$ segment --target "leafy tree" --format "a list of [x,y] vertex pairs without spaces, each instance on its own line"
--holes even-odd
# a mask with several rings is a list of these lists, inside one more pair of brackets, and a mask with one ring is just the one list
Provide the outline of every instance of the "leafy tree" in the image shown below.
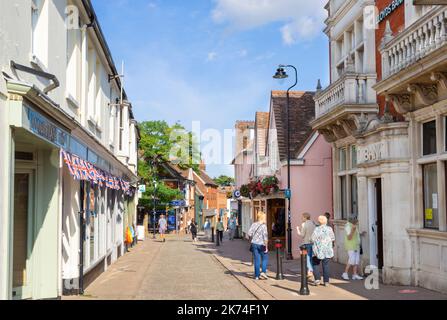
[[192,168],[197,171],[199,170],[198,160],[197,145],[192,133],[186,131],[184,127],[177,123],[170,127],[165,121],[149,121],[139,124],[141,139],[139,145],[139,150],[138,173],[148,187],[140,202],[143,206],[152,206],[155,180],[157,185],[155,196],[159,204],[168,204],[170,201],[183,198],[183,193],[178,190],[170,188],[159,179],[160,167],[163,163],[171,162],[177,165],[182,169]]
[[214,180],[219,186],[224,187],[230,186],[234,184],[235,182],[234,178],[224,175],[219,176],[219,177],[214,179]]

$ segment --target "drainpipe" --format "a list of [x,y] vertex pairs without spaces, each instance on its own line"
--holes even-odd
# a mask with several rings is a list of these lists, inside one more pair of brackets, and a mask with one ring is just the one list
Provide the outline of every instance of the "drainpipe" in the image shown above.
[[79,241],[80,246],[79,253],[79,294],[82,295],[84,294],[84,239],[85,229],[84,227],[85,223],[84,218],[85,210],[84,206],[85,190],[85,182],[81,180],[80,185],[80,210],[79,215],[80,237],[80,243]]

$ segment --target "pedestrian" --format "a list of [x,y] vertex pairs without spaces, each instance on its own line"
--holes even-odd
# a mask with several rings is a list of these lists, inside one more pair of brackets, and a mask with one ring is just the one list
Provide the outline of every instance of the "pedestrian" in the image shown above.
[[[266,214],[260,211],[257,215],[257,221],[251,225],[248,234],[251,240],[250,250],[253,254],[254,258],[254,275],[256,280],[262,279],[263,281],[268,279],[267,273],[268,257],[268,232],[266,224]],[[260,272],[261,264],[262,259],[262,272]]]
[[309,278],[313,276],[313,269],[312,260],[313,254],[311,237],[317,225],[311,220],[311,215],[308,213],[303,213],[302,218],[302,222],[301,229],[298,225],[297,228],[298,235],[302,236],[302,245],[306,247],[307,253],[307,265],[308,271],[307,276]]
[[332,221],[332,217],[330,213],[328,212],[327,212],[324,214],[327,219],[328,223],[326,224],[334,230],[334,226]]
[[207,218],[204,224],[204,229],[206,238],[210,241],[211,241],[211,223],[209,219],[210,218]]
[[329,264],[330,260],[334,257],[333,242],[335,240],[335,236],[332,228],[327,225],[327,220],[326,216],[321,216],[317,219],[320,225],[316,227],[311,237],[311,240],[313,244],[312,251],[313,249],[313,265],[314,281],[314,285],[317,286],[321,284],[321,276],[320,272],[319,265],[322,264],[323,272],[323,285],[327,287],[329,284]]
[[232,215],[228,222],[229,238],[232,242],[234,239],[237,226],[237,220],[234,215]]
[[221,217],[218,217],[217,223],[216,224],[216,229],[217,235],[219,238],[221,245],[223,242],[223,235],[225,228],[224,230],[224,225]]
[[164,215],[161,215],[159,221],[158,220],[159,229],[159,233],[162,240],[164,242],[166,241],[165,237],[165,233],[167,229],[167,222]]
[[190,218],[187,222],[186,234],[188,234],[190,231],[191,220]]
[[192,236],[192,240],[193,242],[197,242],[197,225],[194,218],[191,220],[190,227],[190,231]]
[[358,220],[356,217],[352,217],[351,221],[347,222],[344,228],[345,234],[345,249],[348,253],[348,261],[346,266],[345,271],[342,275],[343,280],[350,280],[349,275],[349,271],[352,266],[353,271],[352,280],[364,280],[358,273],[360,262],[360,257],[361,241],[359,229],[358,224]]

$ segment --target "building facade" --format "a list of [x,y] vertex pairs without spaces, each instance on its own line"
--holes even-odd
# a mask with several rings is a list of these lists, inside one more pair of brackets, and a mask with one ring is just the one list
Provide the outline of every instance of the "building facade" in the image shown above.
[[[445,292],[447,287],[446,251],[447,229],[446,221],[445,174],[445,97],[444,74],[446,66],[445,28],[446,6],[431,6],[417,5],[410,1],[381,1],[330,1],[327,6],[329,13],[326,32],[330,40],[331,84],[316,95],[316,119],[312,124],[333,146],[333,174],[335,222],[338,261],[345,262],[347,257],[343,247],[343,226],[353,215],[359,217],[364,252],[363,259],[364,265],[371,265],[381,269],[384,283],[421,286],[431,289]],[[377,6],[375,25],[371,28],[365,8],[370,5]]]
[[64,294],[77,293],[124,252],[123,234],[127,226],[136,225],[136,210],[135,187],[136,183],[138,131],[128,100],[90,1],[71,1],[28,0],[19,2],[1,1],[0,38],[0,63],[3,73],[0,82],[0,225],[1,229],[0,248],[0,299],[38,299],[57,298]]

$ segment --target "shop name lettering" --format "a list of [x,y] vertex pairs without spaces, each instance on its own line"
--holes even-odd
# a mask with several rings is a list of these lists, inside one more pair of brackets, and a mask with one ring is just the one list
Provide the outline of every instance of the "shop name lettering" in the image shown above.
[[361,148],[359,148],[358,154],[358,158],[360,163],[371,161],[382,160],[385,156],[385,144],[383,143],[377,143],[367,147]]
[[42,118],[37,114],[30,110],[29,109],[28,114],[30,122],[30,129],[37,134],[56,144],[60,146],[65,146],[67,142],[67,138],[66,133],[63,132],[53,124]]
[[404,0],[393,0],[392,2],[379,13],[378,19],[378,23],[382,22],[385,18],[395,11],[398,7],[404,3]]
[[218,308],[206,307],[195,307],[189,306],[185,304],[183,307],[178,307],[177,314],[180,315],[196,315],[203,316],[207,319],[213,313],[223,315],[267,315],[269,307],[268,305],[222,305]]

